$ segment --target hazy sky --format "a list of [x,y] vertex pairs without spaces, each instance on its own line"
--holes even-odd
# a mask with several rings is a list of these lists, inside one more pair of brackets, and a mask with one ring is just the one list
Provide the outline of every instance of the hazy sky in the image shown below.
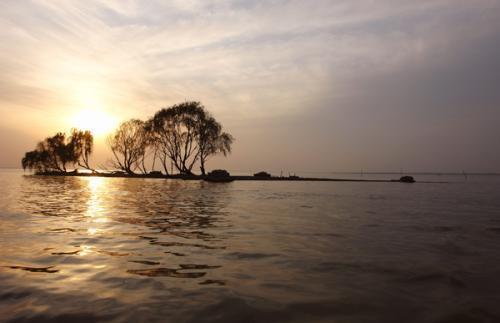
[[[161,107],[188,100],[201,101],[236,139],[233,154],[226,160],[218,159],[209,164],[234,170],[336,171],[400,171],[500,171],[500,0],[478,0],[406,1],[402,0],[290,1],[205,1],[129,1],[125,0],[73,1],[1,0],[0,8],[0,167],[19,167],[23,152],[33,149],[38,140],[57,131],[67,131],[77,123],[82,110],[93,110],[119,121],[133,117],[145,119]],[[102,138],[98,138],[95,164],[104,163],[108,156]]]

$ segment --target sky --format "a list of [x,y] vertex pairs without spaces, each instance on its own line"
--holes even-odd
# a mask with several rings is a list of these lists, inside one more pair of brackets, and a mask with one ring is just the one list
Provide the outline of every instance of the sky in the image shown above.
[[[19,167],[22,156],[44,137],[91,122],[110,128],[129,118],[147,119],[161,108],[188,100],[200,101],[236,139],[231,156],[211,160],[207,168],[224,168],[237,171],[327,172],[332,171],[455,171],[500,172],[500,0],[438,0],[434,1],[376,0],[316,1],[254,0],[211,1],[205,0],[142,1],[138,0],[55,1],[1,0],[0,8],[0,167]],[[102,133],[96,139],[95,165],[106,165],[109,153]]]

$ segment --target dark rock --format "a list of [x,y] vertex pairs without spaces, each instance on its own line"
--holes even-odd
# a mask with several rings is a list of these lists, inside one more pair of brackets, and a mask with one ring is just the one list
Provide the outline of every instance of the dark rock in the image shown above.
[[415,181],[415,179],[411,176],[402,176],[399,180],[400,182],[407,183],[414,183]]
[[253,176],[255,177],[266,178],[270,178],[271,176],[272,175],[264,171],[260,171],[262,172],[255,173]]
[[235,179],[230,176],[230,173],[225,170],[219,169],[218,170],[214,170],[208,173],[208,174],[204,179],[205,181],[212,182],[230,182],[234,180]]
[[220,169],[216,169],[208,173],[208,176],[211,177],[218,177],[216,178],[225,177],[230,177],[230,173],[228,171]]

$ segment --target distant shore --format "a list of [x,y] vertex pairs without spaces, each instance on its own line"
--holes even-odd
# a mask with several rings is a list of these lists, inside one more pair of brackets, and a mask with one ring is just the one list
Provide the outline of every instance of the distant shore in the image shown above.
[[[37,176],[45,176],[94,177],[127,178],[170,179],[193,180],[202,180],[214,182],[248,181],[306,181],[329,182],[368,182],[391,183],[402,183],[401,179],[360,179],[338,178],[322,178],[308,177],[290,176],[286,177],[282,176],[273,176],[265,177],[246,175],[241,175],[231,176],[221,179],[215,178],[205,175],[195,175],[177,174],[173,175],[155,174],[129,174],[118,172],[107,173],[99,172],[89,173],[91,172],[68,172],[64,173],[58,172],[47,172],[45,173],[36,173]],[[447,183],[445,182],[429,182],[428,181],[419,183]]]

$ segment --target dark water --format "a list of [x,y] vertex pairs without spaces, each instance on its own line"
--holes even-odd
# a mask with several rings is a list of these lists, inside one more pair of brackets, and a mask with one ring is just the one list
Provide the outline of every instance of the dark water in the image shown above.
[[24,176],[18,172],[1,171],[0,176],[0,320],[10,322],[373,322],[500,322],[500,181],[496,179],[474,179],[445,184],[270,182],[237,182],[223,184],[188,181],[105,178],[69,178]]

